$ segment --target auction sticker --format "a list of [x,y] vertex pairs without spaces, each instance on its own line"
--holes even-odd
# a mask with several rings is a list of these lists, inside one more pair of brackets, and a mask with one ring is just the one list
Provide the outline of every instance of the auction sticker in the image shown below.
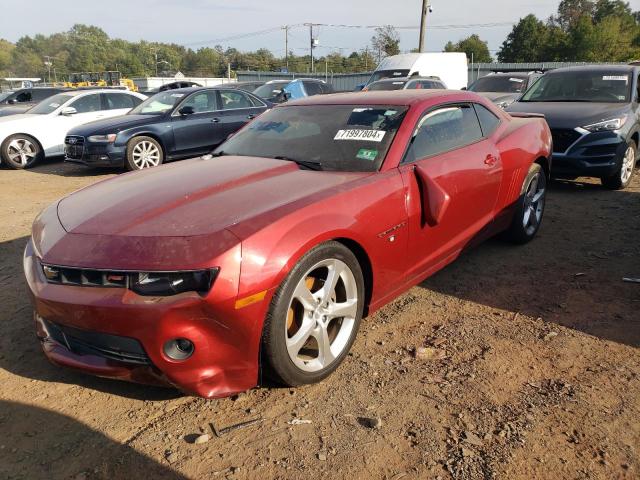
[[351,140],[362,141],[381,142],[385,135],[386,131],[374,130],[352,129],[346,130],[339,130],[335,136],[333,140]]
[[604,76],[601,78],[605,81],[623,81],[627,82],[628,78],[627,76]]
[[366,149],[360,149],[357,153],[356,158],[369,161],[375,161],[378,155],[378,150]]

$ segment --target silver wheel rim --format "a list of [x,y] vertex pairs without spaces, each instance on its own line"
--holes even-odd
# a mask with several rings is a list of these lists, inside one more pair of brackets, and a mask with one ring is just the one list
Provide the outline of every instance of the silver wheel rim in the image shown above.
[[159,148],[153,143],[149,141],[141,141],[134,146],[132,153],[132,158],[137,169],[144,169],[158,166],[160,163],[161,154]]
[[37,153],[36,147],[28,139],[18,138],[20,139],[15,139],[9,143],[7,150],[7,155],[11,161],[24,167],[28,165],[35,157]]
[[316,372],[324,369],[333,363],[341,355],[348,345],[354,329],[358,306],[358,291],[355,278],[349,267],[342,261],[335,259],[326,259],[313,266],[302,276],[295,289],[290,300],[284,332],[288,354],[295,366],[306,372]]
[[546,193],[544,177],[539,171],[532,177],[526,190],[524,201],[524,212],[522,220],[522,224],[527,235],[532,235],[538,227],[542,218]]
[[621,180],[623,184],[627,183],[631,177],[635,165],[635,153],[633,147],[628,147],[625,153],[623,160],[621,171]]

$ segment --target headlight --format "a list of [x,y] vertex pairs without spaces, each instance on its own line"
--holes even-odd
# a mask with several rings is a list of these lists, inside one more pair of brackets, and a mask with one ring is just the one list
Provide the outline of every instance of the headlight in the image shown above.
[[623,127],[626,122],[628,117],[626,115],[624,116],[607,120],[593,124],[581,127],[590,132],[613,131],[618,130]]
[[131,275],[129,286],[131,290],[140,295],[147,296],[169,296],[190,291],[194,291],[203,294],[209,291],[218,272],[218,268],[209,270],[176,272],[142,272]]
[[97,135],[89,136],[88,139],[89,142],[98,143],[111,143],[115,142],[117,135],[118,134],[108,134],[104,135]]

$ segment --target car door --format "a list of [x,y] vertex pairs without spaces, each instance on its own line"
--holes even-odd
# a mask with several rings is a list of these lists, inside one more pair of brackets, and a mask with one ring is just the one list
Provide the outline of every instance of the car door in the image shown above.
[[216,91],[212,89],[198,91],[188,96],[176,109],[170,118],[174,136],[174,155],[180,156],[197,155],[206,153],[223,141],[225,137]]
[[[104,117],[101,95],[99,92],[92,92],[77,97],[65,104],[56,114],[51,117],[50,125],[46,125],[50,130],[49,136],[55,138],[52,145],[51,150],[52,154],[64,154],[64,139],[68,131],[75,127]],[[68,107],[74,108],[76,112],[69,114],[62,114],[62,111]]]
[[407,206],[409,222],[409,264],[413,266],[409,274],[430,273],[452,260],[459,251],[474,240],[492,220],[501,182],[501,162],[497,148],[490,137],[483,134],[478,117],[471,103],[441,106],[426,112],[416,126],[412,139],[400,168],[407,195]]
[[257,99],[240,90],[222,89],[218,91],[221,110],[221,119],[224,129],[224,140],[231,134],[236,132],[254,118],[266,110],[266,105]]

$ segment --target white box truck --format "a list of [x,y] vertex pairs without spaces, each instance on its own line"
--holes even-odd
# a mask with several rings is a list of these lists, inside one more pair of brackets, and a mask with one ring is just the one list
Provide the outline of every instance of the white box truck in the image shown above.
[[378,80],[386,78],[419,76],[424,77],[434,76],[440,78],[449,89],[461,89],[467,87],[468,79],[468,67],[466,53],[444,52],[442,53],[415,53],[395,55],[385,58],[379,65],[367,83],[368,84]]

